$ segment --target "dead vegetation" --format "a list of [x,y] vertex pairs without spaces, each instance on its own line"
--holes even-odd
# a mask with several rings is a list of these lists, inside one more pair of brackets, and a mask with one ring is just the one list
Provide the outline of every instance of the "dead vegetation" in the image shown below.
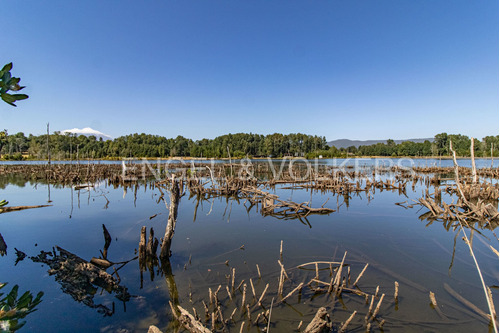
[[[344,254],[342,261],[317,261],[285,269],[282,250],[278,261],[279,275],[276,281],[264,281],[257,265],[258,275],[238,283],[235,268],[217,288],[208,290],[208,299],[194,301],[189,298],[189,310],[182,308],[169,259],[177,218],[178,205],[182,196],[189,192],[189,197],[196,197],[198,203],[220,197],[230,198],[249,204],[248,211],[255,206],[263,215],[284,219],[304,219],[315,214],[331,214],[337,210],[326,206],[328,200],[314,208],[310,202],[295,202],[283,199],[273,192],[277,188],[301,189],[312,192],[329,193],[343,198],[347,205],[352,195],[365,195],[369,199],[378,191],[393,191],[406,197],[410,187],[414,190],[417,183],[435,187],[433,195],[428,191],[412,205],[398,204],[407,208],[418,205],[429,209],[419,218],[431,221],[442,221],[448,228],[491,229],[498,228],[498,182],[486,181],[487,176],[498,180],[498,169],[479,169],[474,172],[468,168],[415,167],[411,169],[396,167],[361,170],[341,169],[325,165],[313,170],[285,165],[280,172],[280,177],[276,177],[276,170],[263,163],[250,166],[239,164],[180,163],[167,170],[161,170],[161,166],[152,167],[128,166],[125,174],[122,165],[52,165],[49,171],[45,166],[0,166],[0,172],[26,174],[32,179],[80,186],[74,189],[84,189],[99,181],[127,186],[141,179],[144,175],[161,194],[157,202],[163,200],[169,213],[164,236],[158,241],[151,227],[148,239],[146,226],[141,229],[139,248],[139,263],[143,287],[143,272],[149,271],[153,281],[156,271],[163,272],[170,295],[170,307],[177,322],[190,332],[218,332],[241,331],[252,326],[263,331],[275,325],[272,319],[272,311],[306,297],[315,298],[324,295],[329,304],[306,316],[310,324],[298,323],[296,329],[305,332],[337,331],[344,332],[350,327],[367,331],[377,328],[382,331],[386,321],[395,318],[384,318],[383,304],[390,302],[398,307],[398,281],[392,299],[380,292],[378,285],[375,291],[364,291],[358,287],[359,281],[365,272],[367,263],[352,284],[351,277],[352,269]],[[116,298],[125,302],[130,298],[126,288],[119,285],[118,271],[114,268],[115,263],[108,260],[107,251],[111,238],[104,226],[105,246],[101,258],[94,258],[89,262],[60,248],[51,252],[43,252],[32,260],[50,265],[49,274],[55,274],[64,291],[77,300],[107,315],[112,314],[115,310],[93,303],[93,295],[98,287],[114,294]],[[363,306],[349,314],[344,320],[337,320],[333,312],[336,304],[342,304],[347,298],[357,298]],[[452,323],[444,314],[436,310],[440,317],[444,317],[443,323]],[[116,279],[105,270],[111,267],[115,269]],[[484,318],[494,319],[496,314],[479,314]],[[255,288],[253,281],[261,281],[259,289]],[[451,204],[442,198],[446,195],[452,199]],[[432,292],[431,304],[438,304]],[[303,272],[314,273],[313,278]],[[163,180],[152,180],[161,175]],[[380,175],[393,175],[392,179]]]
[[[327,304],[304,318],[310,318],[308,324],[304,324],[299,316],[296,320],[297,330],[305,333],[322,332],[330,332],[335,327],[340,332],[345,332],[351,324],[356,330],[362,328],[368,331],[373,327],[382,328],[386,321],[381,316],[381,308],[385,295],[376,288],[374,293],[362,291],[359,287],[359,282],[367,267],[360,271],[353,284],[351,277],[351,266],[346,259],[347,251],[341,261],[322,261],[305,263],[296,267],[286,268],[281,256],[278,261],[279,273],[278,280],[265,282],[260,275],[238,282],[238,273],[235,268],[230,268],[230,273],[216,289],[208,288],[208,298],[194,300],[190,297],[183,302],[190,305],[181,306],[173,276],[165,276],[171,294],[170,308],[173,316],[184,329],[193,333],[245,331],[254,328],[264,331],[279,327],[279,319],[272,320],[273,311],[294,310],[295,305],[307,299],[314,299],[323,295],[327,297]],[[336,304],[344,307],[344,302],[351,298],[357,298],[361,308],[365,308],[366,316],[359,316],[360,310],[356,310],[349,314],[344,321],[340,321],[332,314]],[[149,331],[156,332],[161,330],[153,326]],[[160,263],[169,265],[169,261],[160,260]],[[310,282],[295,282],[305,278]]]

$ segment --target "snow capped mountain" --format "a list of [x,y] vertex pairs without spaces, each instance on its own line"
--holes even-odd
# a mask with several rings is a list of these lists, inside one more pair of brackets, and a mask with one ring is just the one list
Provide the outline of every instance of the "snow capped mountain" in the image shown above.
[[72,133],[77,135],[94,136],[98,139],[103,137],[103,140],[112,140],[112,137],[99,131],[93,129],[89,127],[88,127],[81,129],[75,128],[61,131],[61,133],[65,134],[66,133]]

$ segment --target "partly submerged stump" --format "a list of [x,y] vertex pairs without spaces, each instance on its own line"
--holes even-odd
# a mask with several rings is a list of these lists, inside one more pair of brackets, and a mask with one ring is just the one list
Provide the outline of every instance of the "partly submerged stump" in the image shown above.
[[151,325],[148,330],[147,333],[162,333],[160,329],[157,327],[153,325]]
[[179,202],[181,194],[179,183],[179,180],[176,180],[173,174],[172,178],[170,194],[170,198],[169,215],[165,234],[161,247],[160,258],[162,259],[170,257],[170,248],[172,239],[174,235],[175,227],[177,216]]
[[169,302],[172,312],[177,320],[182,324],[185,329],[192,333],[210,333],[211,331],[207,328],[199,321],[194,318],[187,310],[178,305],[173,306],[172,302]]
[[307,326],[303,333],[313,333],[330,332],[332,329],[332,323],[325,307],[321,307],[317,312],[314,318],[313,319]]

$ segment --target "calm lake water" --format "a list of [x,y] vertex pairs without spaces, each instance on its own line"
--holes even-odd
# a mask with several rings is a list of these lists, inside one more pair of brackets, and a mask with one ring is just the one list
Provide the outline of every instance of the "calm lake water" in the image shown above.
[[[220,296],[226,318],[238,300],[229,300],[224,288],[232,268],[236,268],[236,282],[253,280],[258,295],[269,282],[269,295],[276,297],[280,244],[283,240],[284,264],[296,285],[315,276],[314,272],[296,269],[297,265],[313,261],[341,260],[346,250],[353,281],[366,264],[370,263],[359,284],[361,290],[374,293],[377,286],[386,295],[379,314],[385,321],[383,332],[488,332],[488,323],[454,298],[445,288],[445,284],[484,311],[488,311],[480,281],[472,258],[460,233],[454,243],[457,231],[447,231],[441,222],[420,221],[419,216],[427,210],[402,208],[394,203],[419,199],[425,188],[418,184],[413,192],[408,184],[406,197],[395,192],[375,190],[370,201],[365,194],[352,195],[347,206],[343,197],[282,187],[268,190],[283,198],[299,202],[312,201],[311,207],[327,206],[338,211],[329,215],[310,215],[305,222],[263,216],[254,208],[247,212],[248,203],[219,198],[199,203],[195,221],[194,214],[197,200],[186,195],[181,199],[170,261],[181,306],[191,310],[194,306],[198,313],[203,313],[202,300],[208,301],[208,288],[214,290],[223,285]],[[50,198],[50,207],[0,214],[0,232],[8,246],[7,255],[0,258],[0,282],[8,282],[7,291],[14,285],[19,285],[19,291],[44,292],[43,301],[26,319],[25,332],[146,332],[149,325],[154,324],[164,331],[174,331],[168,302],[171,298],[171,283],[157,270],[152,280],[149,272],[144,272],[142,279],[138,261],[134,260],[119,270],[120,284],[127,287],[132,298],[125,304],[101,288],[93,296],[93,302],[114,309],[114,315],[107,316],[64,293],[47,265],[33,262],[30,258],[58,246],[86,260],[99,256],[104,244],[102,223],[113,237],[107,258],[116,263],[135,258],[142,226],[153,227],[158,238],[164,235],[168,213],[164,202],[159,200],[160,192],[146,184],[127,188],[106,186],[104,182],[89,190],[26,182],[6,185],[0,192],[0,199],[7,198],[10,206],[46,204]],[[318,308],[325,305],[337,327],[356,309],[359,313],[349,328],[363,333],[362,323],[368,307],[361,296],[346,296],[335,303],[325,295],[314,297],[312,292],[304,290],[300,298],[296,294],[286,303],[273,307],[271,332],[293,332],[300,321],[309,322]],[[498,249],[498,229],[475,232],[473,246],[487,286],[491,286],[498,314],[499,260],[488,246]],[[443,320],[430,305],[429,291],[433,291],[447,319]],[[394,280],[399,282],[399,300],[397,307],[393,300]],[[29,256],[15,265],[16,256],[14,248],[24,252]],[[478,160],[479,167],[490,166],[491,160]],[[422,165],[434,165],[431,160],[421,160]],[[260,268],[262,279],[258,278],[256,263]],[[238,332],[240,328],[233,325],[228,329]],[[449,160],[442,160],[440,165],[447,166]],[[257,333],[259,328],[254,327],[248,330]],[[285,284],[285,294],[292,289]],[[367,159],[368,166],[376,162]],[[371,331],[381,331],[376,325]]]

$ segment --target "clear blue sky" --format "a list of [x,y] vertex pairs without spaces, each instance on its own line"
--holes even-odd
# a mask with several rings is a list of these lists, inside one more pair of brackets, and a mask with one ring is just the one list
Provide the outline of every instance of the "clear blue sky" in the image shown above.
[[499,133],[499,43],[498,0],[379,0],[150,0],[22,1],[6,0],[1,3],[2,39],[1,63],[14,62],[13,75],[21,78],[30,97],[16,108],[0,103],[0,128],[15,132],[42,134],[48,121],[52,130],[91,127],[114,137],[137,132],[142,132],[170,137],[181,135],[195,139],[210,138],[227,133],[248,132],[267,134],[276,132],[317,134],[328,138],[373,139],[431,137],[440,132],[459,133],[480,138]]

